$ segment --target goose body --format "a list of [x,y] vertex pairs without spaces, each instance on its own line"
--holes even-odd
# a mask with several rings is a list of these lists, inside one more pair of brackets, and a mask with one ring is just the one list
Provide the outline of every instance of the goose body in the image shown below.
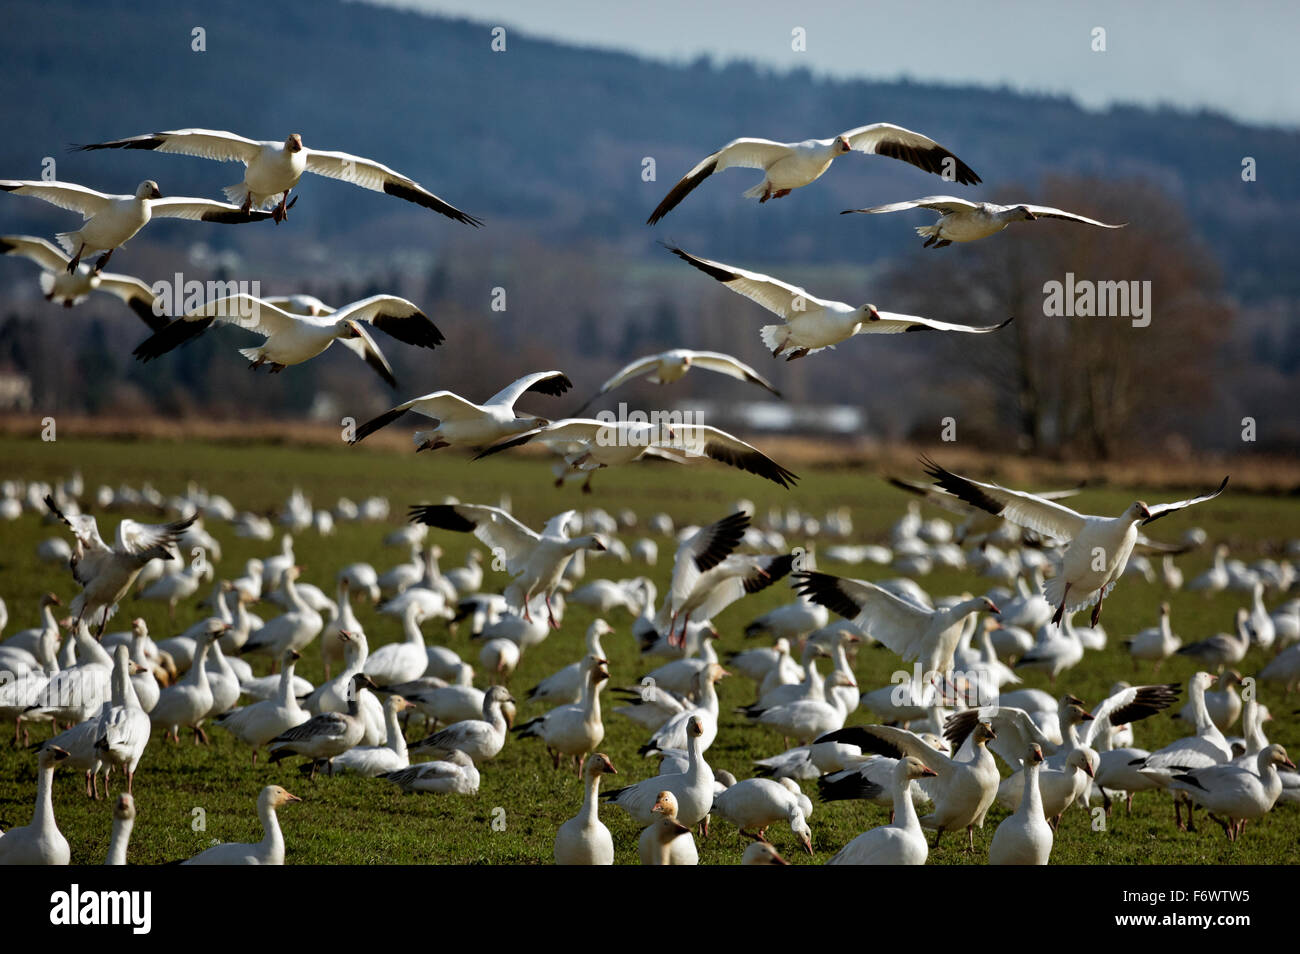
[[599,752],[588,757],[583,770],[584,786],[584,798],[578,814],[561,825],[557,831],[554,847],[554,857],[556,865],[612,865],[614,861],[614,844],[608,829],[598,818],[598,797],[600,778],[603,774],[618,774],[608,758]]
[[264,837],[259,843],[224,843],[213,846],[183,862],[187,865],[283,865],[285,858],[285,844],[278,820],[276,809],[284,805],[302,800],[277,785],[268,785],[260,792],[257,804],[259,818],[263,827]]

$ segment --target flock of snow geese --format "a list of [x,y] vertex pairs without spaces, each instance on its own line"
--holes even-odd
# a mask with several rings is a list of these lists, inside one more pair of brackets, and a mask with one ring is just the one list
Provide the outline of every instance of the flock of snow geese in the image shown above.
[[[362,562],[337,567],[334,597],[301,580],[290,532],[278,552],[247,562],[237,577],[214,579],[222,545],[208,526],[267,541],[275,525],[195,485],[171,499],[150,488],[87,491],[78,476],[54,485],[13,480],[0,484],[0,520],[37,512],[71,532],[42,542],[38,558],[68,569],[79,590],[66,606],[51,592],[32,610],[38,624],[0,641],[0,717],[13,721],[16,744],[47,723],[53,734],[40,742],[33,822],[0,835],[0,863],[69,863],[70,849],[55,820],[51,778],[59,766],[84,772],[89,798],[119,770],[127,790],[115,800],[108,863],[125,863],[136,813],[131,791],[155,731],[177,742],[184,727],[206,742],[205,723],[215,724],[271,763],[301,757],[304,775],[351,773],[384,780],[406,792],[472,796],[509,739],[541,741],[557,770],[575,771],[584,786],[580,808],[555,834],[554,859],[559,864],[613,864],[615,844],[598,808],[615,805],[643,827],[637,848],[643,864],[696,864],[696,839],[719,817],[752,838],[744,863],[786,864],[766,832],[788,825],[796,849],[813,853],[812,802],[799,783],[815,779],[821,800],[863,799],[890,809],[890,822],[858,835],[830,858],[832,864],[923,864],[946,832],[966,832],[966,851],[994,802],[1012,810],[991,838],[990,863],[1046,864],[1066,810],[1153,790],[1171,797],[1179,829],[1200,805],[1232,840],[1281,801],[1300,801],[1300,777],[1285,751],[1263,735],[1268,714],[1235,668],[1254,645],[1278,652],[1256,676],[1294,689],[1300,680],[1300,599],[1267,610],[1264,595],[1285,594],[1296,581],[1290,558],[1245,565],[1219,547],[1213,568],[1186,588],[1251,594],[1233,632],[1182,646],[1163,604],[1159,624],[1126,640],[1136,666],[1183,654],[1205,665],[1188,683],[1187,736],[1154,752],[1135,746],[1142,721],[1174,706],[1180,685],[1119,683],[1097,703],[1015,686],[1019,668],[1059,677],[1108,640],[1100,621],[1104,598],[1127,576],[1182,588],[1174,556],[1204,542],[1194,534],[1175,546],[1147,538],[1141,527],[1224,492],[1158,505],[1137,501],[1116,517],[1082,514],[1061,503],[1074,492],[1027,493],[969,479],[924,460],[930,482],[896,481],[899,488],[962,517],[961,525],[923,517],[914,499],[888,542],[855,542],[847,507],[820,520],[792,508],[757,522],[752,503],[706,526],[676,527],[668,514],[564,510],[535,530],[502,507],[451,501],[411,507],[408,523],[385,541],[410,548],[410,559],[382,573]],[[244,179],[224,190],[228,202],[164,197],[152,178],[130,195],[108,195],[73,183],[0,180],[0,189],[82,213],[82,228],[57,235],[63,251],[35,236],[0,237],[0,251],[36,261],[46,297],[70,307],[97,290],[122,298],[152,329],[135,356],[152,361],[221,322],[257,332],[266,340],[240,354],[275,374],[343,342],[395,388],[395,376],[370,329],[429,350],[445,336],[413,302],[383,294],[335,308],[309,296],[220,298],[179,316],[163,316],[144,281],[101,271],[115,251],[157,216],[233,224],[286,219],[305,171],[411,201],[471,227],[483,224],[400,173],[366,157],[307,148],[299,135],[264,143],[223,132],[188,128],[78,147],[170,153],[244,164]],[[480,404],[445,390],[407,400],[357,429],[354,444],[412,411],[434,422],[413,435],[417,451],[463,446],[483,456],[534,442],[552,451],[556,485],[649,456],[680,462],[703,456],[790,488],[798,477],[748,443],[713,427],[544,418],[515,408],[528,394],[559,398],[574,386],[564,372],[526,374]],[[857,151],[900,160],[964,185],[981,182],[971,168],[928,136],[880,122],[800,144],[738,138],[699,162],[649,216],[654,225],[711,175],[731,167],[761,169],[764,178],[744,195],[766,202],[814,182],[840,154]],[[866,333],[995,331],[818,298],[791,284],[672,248],[678,257],[781,319],[760,332],[773,357],[801,358]],[[605,616],[625,612],[645,658],[663,659],[638,682],[615,688],[617,715],[649,733],[641,754],[661,758],[659,774],[601,793],[601,777],[619,773],[605,753],[601,696],[611,678]],[[1121,227],[1039,205],[1001,206],[936,195],[851,212],[939,211],[939,223],[916,230],[934,247],[986,238],[1014,222],[1054,217],[1109,229]],[[711,768],[706,757],[721,728],[717,683],[735,671],[755,683],[744,719],[794,747],[757,761],[752,779]],[[529,690],[526,704],[549,708],[518,725],[509,679],[523,654],[561,628],[566,603],[592,609],[581,656]],[[726,353],[674,349],[636,360],[607,380],[579,410],[638,375],[667,385],[697,366],[780,394],[762,374]],[[283,864],[286,849],[276,810],[301,799],[272,783],[256,799],[265,837],[259,844],[219,844],[188,860],[196,864]],[[788,578],[796,599],[751,621],[745,632],[772,644],[719,658],[713,619],[729,605]],[[208,616],[179,634],[154,641],[142,617],[115,632],[108,625],[124,599],[188,606],[209,583]],[[382,497],[319,511],[295,491],[280,516],[292,532],[330,534],[337,522],[386,520],[390,506]],[[876,643],[916,667],[910,681],[861,692],[852,663],[859,646]],[[482,556],[443,573],[436,533],[473,534],[509,579],[501,593],[487,588]],[[942,566],[991,580],[986,594],[933,598],[915,580]],[[488,684],[454,650],[430,643],[420,626],[435,620],[470,628]],[[655,564],[663,539],[675,548],[663,599],[648,574],[622,580],[587,572],[615,561]],[[403,638],[372,650],[351,601],[366,600],[401,623]],[[834,563],[893,566],[900,577],[875,583],[817,572],[812,546]],[[143,506],[176,518],[158,525],[122,518],[110,543],[89,511]],[[294,668],[312,642],[318,643],[327,681],[312,686]],[[210,558],[189,564],[175,557],[197,546]],[[265,658],[271,672],[256,676],[248,657]],[[1074,626],[1072,615],[1091,605],[1089,626]],[[257,601],[280,612],[264,619],[249,609]],[[427,731],[417,742],[406,739],[415,718]],[[861,708],[874,722],[845,724]],[[631,547],[619,535],[645,528]]]

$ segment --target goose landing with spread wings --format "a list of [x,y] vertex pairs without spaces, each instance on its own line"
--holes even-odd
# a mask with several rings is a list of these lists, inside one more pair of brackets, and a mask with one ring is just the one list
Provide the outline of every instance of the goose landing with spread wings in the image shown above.
[[923,208],[939,212],[941,216],[935,225],[917,227],[917,234],[927,239],[922,247],[941,248],[951,244],[975,241],[995,234],[1014,222],[1044,219],[1057,219],[1076,222],[1106,229],[1121,229],[1126,223],[1114,225],[1051,207],[1026,204],[1000,205],[984,202],[976,202],[949,196],[928,196],[922,198],[867,208],[846,210],[840,214],[877,214]]

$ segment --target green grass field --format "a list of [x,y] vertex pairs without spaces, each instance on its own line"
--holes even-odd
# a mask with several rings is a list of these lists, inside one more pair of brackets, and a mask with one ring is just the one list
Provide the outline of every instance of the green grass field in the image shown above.
[[[462,457],[339,448],[68,439],[51,443],[0,437],[0,479],[60,480],[79,469],[88,486],[150,483],[165,493],[181,492],[189,480],[228,497],[240,509],[271,512],[298,486],[321,508],[332,508],[338,497],[387,496],[394,514],[388,524],[341,523],[330,538],[307,532],[296,539],[305,579],[333,594],[335,569],[347,562],[369,561],[381,572],[407,557],[405,552],[382,546],[381,537],[403,519],[407,505],[454,495],[465,501],[492,503],[509,494],[516,516],[535,524],[568,507],[632,508],[641,518],[666,510],[679,524],[718,519],[742,496],[755,502],[760,521],[771,505],[794,505],[817,516],[842,503],[852,507],[856,541],[884,541],[905,500],[874,473],[845,469],[806,470],[794,492],[716,465],[691,469],[649,464],[598,474],[590,498],[571,487],[555,490],[544,462],[501,455],[475,464]],[[477,797],[406,796],[384,781],[343,777],[306,781],[291,764],[251,766],[248,750],[220,728],[210,727],[211,747],[166,744],[157,732],[136,775],[137,819],[128,859],[141,865],[185,858],[214,842],[260,840],[254,803],[261,786],[276,781],[305,800],[280,811],[289,864],[550,863],[555,828],[577,811],[583,790],[571,772],[554,771],[540,741],[510,739],[499,758],[485,766]],[[1127,818],[1121,803],[1099,832],[1086,812],[1070,809],[1057,835],[1052,862],[1070,864],[1189,864],[1292,863],[1300,860],[1300,812],[1283,805],[1232,845],[1204,816],[1196,834],[1175,831],[1169,798],[1144,792]],[[1300,500],[1236,493],[1231,489],[1212,503],[1154,526],[1170,540],[1196,524],[1248,561],[1300,532]],[[38,541],[67,533],[34,513],[0,525],[0,592],[9,606],[11,632],[37,624],[37,599],[49,589],[68,602],[77,590],[68,573],[36,561]],[[1150,680],[1147,667],[1136,676],[1119,640],[1155,622],[1162,589],[1128,577],[1105,603],[1109,646],[1064,675],[1053,694],[1068,690],[1094,705],[1117,678]],[[777,733],[750,726],[731,710],[753,698],[753,687],[740,677],[722,681],[722,726],[706,760],[743,778],[752,775],[752,760],[783,750]],[[81,774],[61,771],[55,779],[55,811],[76,863],[102,863],[111,824],[110,802],[85,799]],[[816,856],[802,855],[789,828],[774,826],[768,835],[792,863],[822,862],[858,833],[888,820],[885,811],[860,803],[817,804],[811,820]],[[509,684],[520,701],[520,721],[545,710],[521,701],[528,687],[579,656],[590,613],[571,605],[562,629],[526,656]],[[13,747],[0,740],[0,830],[29,822],[34,791],[35,753]],[[1173,628],[1187,642],[1230,628],[1242,596],[1177,593],[1171,596]],[[606,752],[620,773],[604,781],[618,786],[655,774],[658,764],[635,754],[648,733],[616,715],[605,693]],[[720,652],[754,645],[741,634],[748,620],[792,598],[788,586],[779,585],[731,607],[717,619]],[[623,615],[609,619],[617,633],[605,641],[615,685],[633,684],[646,670]],[[202,616],[194,606],[182,606],[173,624],[160,604],[127,600],[112,628],[143,615],[156,639],[173,635]],[[1260,698],[1275,714],[1267,733],[1300,757],[1296,696],[1287,700],[1275,686],[1260,686]],[[276,553],[279,543],[240,540],[226,526],[208,524],[225,549],[217,575],[236,575],[246,558]],[[864,648],[856,655],[856,674],[863,691],[885,685],[902,663],[888,650]],[[1002,809],[994,808],[971,856],[952,835],[929,858],[934,864],[982,864]],[[699,847],[702,864],[736,863],[747,842],[720,820]],[[638,828],[620,808],[601,810],[615,840],[619,862],[635,863]],[[989,582],[971,575],[939,571],[919,581],[934,596],[987,589]],[[1134,487],[1087,490],[1076,502],[1091,512],[1118,512],[1139,494]],[[400,623],[354,601],[372,648],[400,638]],[[1153,750],[1184,733],[1167,715],[1138,723],[1136,744]],[[445,570],[461,564],[474,538],[434,530]],[[441,623],[429,623],[426,639],[448,645],[478,668],[478,646],[465,635],[450,639]],[[637,576],[645,567],[589,559],[587,578]],[[1161,669],[1159,680],[1185,683],[1195,666],[1178,657]],[[887,568],[846,568],[821,559],[821,570],[870,578],[894,576]],[[309,646],[297,672],[315,683],[323,676],[316,644]],[[660,538],[660,563],[649,572],[662,589],[671,567],[671,541]],[[1179,559],[1188,579],[1210,563],[1208,548]],[[1246,676],[1259,671],[1267,657],[1254,650],[1241,667]],[[1045,675],[1027,673],[1024,685],[1051,690]],[[118,515],[99,515],[104,536],[111,535]],[[207,830],[194,831],[195,809],[203,809]],[[505,810],[504,831],[491,824],[497,807]]]

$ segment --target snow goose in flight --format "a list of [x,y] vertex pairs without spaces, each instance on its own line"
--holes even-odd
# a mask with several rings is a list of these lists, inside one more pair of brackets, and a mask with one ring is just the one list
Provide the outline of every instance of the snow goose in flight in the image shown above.
[[[706,425],[692,424],[663,425],[628,421],[604,421],[596,419],[572,418],[557,421],[492,446],[477,455],[477,459],[535,441],[552,447],[562,454],[567,473],[588,473],[583,491],[590,492],[590,475],[600,468],[630,463],[647,456],[684,463],[692,458],[705,457],[770,480],[787,489],[797,481],[797,475],[773,461],[756,448],[726,432]],[[563,484],[565,473],[561,473],[555,486]]]
[[262,335],[265,339],[259,347],[240,349],[240,354],[250,361],[252,369],[269,362],[272,374],[320,355],[337,339],[369,364],[391,388],[397,385],[391,367],[364,325],[371,325],[408,344],[433,350],[446,339],[418,307],[406,299],[380,294],[349,304],[326,316],[297,316],[264,300],[243,293],[210,301],[167,324],[138,346],[133,354],[145,363],[199,336],[215,322],[230,324]]
[[521,377],[479,406],[450,391],[436,391],[408,401],[361,425],[350,443],[355,444],[411,411],[432,419],[435,425],[434,429],[417,431],[413,435],[417,452],[461,445],[485,447],[520,433],[547,425],[547,419],[533,416],[520,416],[514,409],[515,402],[528,392],[557,396],[562,395],[572,387],[570,379],[561,371],[541,371]]
[[771,198],[780,198],[820,177],[837,157],[855,151],[897,159],[964,185],[980,183],[980,177],[954,154],[928,137],[889,123],[876,123],[848,130],[830,139],[812,139],[797,143],[782,143],[759,138],[741,138],[732,141],[702,160],[677,183],[646,221],[653,226],[711,174],[730,168],[762,169],[765,174],[761,182],[743,194],[748,198],[758,198],[761,204]]
[[935,848],[944,831],[966,828],[970,847],[973,851],[973,832],[975,825],[982,827],[987,811],[996,798],[1000,776],[993,756],[986,744],[998,736],[989,723],[979,722],[972,733],[973,751],[969,759],[958,761],[947,756],[910,731],[888,726],[872,725],[843,728],[819,738],[817,742],[841,742],[858,745],[864,753],[873,753],[901,760],[912,755],[937,774],[938,778],[929,790],[934,804],[932,812],[919,820],[923,827],[936,829]]
[[711,811],[735,825],[743,835],[765,839],[765,832],[769,825],[786,821],[810,856],[813,852],[810,829],[798,797],[785,785],[767,778],[751,778],[737,782],[715,796]]
[[505,593],[507,604],[516,611],[521,611],[525,620],[532,621],[530,605],[534,596],[543,596],[553,626],[559,628],[551,608],[551,599],[561,581],[565,567],[576,551],[588,549],[603,551],[607,547],[600,535],[588,534],[573,539],[568,536],[567,527],[576,512],[571,510],[552,516],[540,534],[524,525],[500,508],[483,505],[462,504],[412,505],[410,512],[411,522],[456,532],[470,532],[504,559],[506,572],[513,578]]
[[861,213],[870,214],[896,212],[916,208],[924,208],[939,212],[941,216],[936,225],[917,227],[918,235],[928,238],[923,247],[942,248],[954,242],[971,242],[997,233],[1015,221],[1032,221],[1042,218],[1061,219],[1108,229],[1122,228],[1125,224],[1111,225],[1077,214],[1050,207],[1024,204],[1000,205],[984,202],[975,202],[949,196],[928,196],[922,198],[867,208],[845,210],[842,214]]
[[363,673],[357,673],[351,678],[347,712],[325,712],[279,734],[267,742],[271,763],[277,763],[288,756],[299,755],[311,760],[310,776],[313,781],[320,761],[325,761],[330,775],[333,775],[333,759],[361,742],[366,733],[366,719],[360,708],[358,698],[362,689],[376,690],[375,684]]
[[[912,780],[935,776],[939,774],[919,757],[908,755],[899,758],[894,766],[890,786],[894,809],[891,823],[872,829],[857,836],[827,862],[831,865],[924,865],[929,851],[915,808],[911,791]],[[870,783],[862,797],[875,799],[882,790],[881,786]]]
[[17,180],[0,180],[0,191],[37,198],[68,210],[81,213],[85,222],[80,229],[56,234],[60,244],[71,257],[66,267],[68,274],[75,273],[83,255],[104,251],[92,269],[99,273],[110,259],[113,251],[124,244],[154,218],[177,218],[229,224],[239,224],[270,218],[269,213],[244,211],[235,206],[203,199],[179,197],[164,198],[153,180],[142,181],[133,195],[109,195],[72,183]]
[[612,865],[614,861],[614,845],[609,829],[598,819],[598,795],[601,775],[606,774],[618,774],[610,759],[602,753],[595,753],[588,757],[582,772],[584,783],[584,798],[578,814],[564,822],[558,829],[554,844],[554,857],[556,865]]
[[988,512],[1043,535],[1068,544],[1060,558],[1059,572],[1045,583],[1044,594],[1057,609],[1052,621],[1059,625],[1065,610],[1076,611],[1095,603],[1090,623],[1096,627],[1104,600],[1122,574],[1138,538],[1138,527],[1177,511],[1212,499],[1221,494],[1228,482],[1227,476],[1215,491],[1185,500],[1149,506],[1141,501],[1133,502],[1123,514],[1115,518],[1080,514],[1063,505],[1031,494],[1006,489],[997,485],[970,480],[948,471],[926,458],[921,459],[927,473],[943,489]]
[[299,134],[292,134],[281,142],[251,140],[226,131],[198,129],[183,129],[142,135],[119,140],[75,147],[80,151],[111,149],[148,150],[244,164],[247,170],[242,181],[223,190],[228,199],[246,212],[251,208],[261,208],[271,201],[280,200],[273,214],[277,223],[287,217],[286,199],[305,171],[342,180],[372,191],[382,192],[430,209],[462,223],[477,227],[482,224],[480,220],[459,210],[405,176],[373,160],[341,152],[316,150],[305,147]]
[[83,302],[94,291],[109,293],[124,302],[151,330],[158,331],[168,320],[155,307],[156,296],[142,280],[129,275],[97,272],[82,264],[72,271],[68,271],[69,257],[45,239],[21,235],[0,236],[0,254],[19,256],[35,262],[41,269],[40,286],[45,299],[70,308]]
[[1244,827],[1245,821],[1261,818],[1271,810],[1281,794],[1283,786],[1277,766],[1284,766],[1294,771],[1296,767],[1280,744],[1272,744],[1260,751],[1253,766],[1235,764],[1217,765],[1194,770],[1173,776],[1169,788],[1184,793],[1209,811],[1211,819],[1222,826],[1229,840],[1236,841]]
[[607,380],[596,393],[575,412],[579,414],[600,397],[637,376],[649,374],[648,381],[662,385],[680,380],[693,366],[755,384],[781,398],[780,392],[754,369],[731,355],[710,351],[697,351],[678,348],[642,357],[628,364]]
[[52,790],[53,778],[57,765],[69,757],[69,752],[58,747],[46,744],[38,753],[37,790],[33,818],[29,825],[11,829],[0,837],[0,865],[66,865],[70,863],[70,846],[57,826],[52,803]]
[[257,801],[258,814],[264,830],[264,839],[258,843],[225,843],[216,845],[180,863],[187,865],[284,865],[285,845],[275,809],[293,802],[302,802],[300,798],[277,785],[268,785],[261,790]]
[[110,547],[101,537],[94,517],[86,514],[66,515],[55,503],[53,497],[46,495],[45,502],[51,513],[72,529],[77,543],[71,566],[73,577],[82,587],[82,591],[72,602],[70,610],[78,621],[87,620],[89,624],[98,623],[101,636],[119,600],[127,594],[141,569],[152,559],[170,560],[174,558],[171,548],[194,521],[195,517],[163,525],[147,525],[125,518],[119,523],[114,544]]
[[920,661],[923,674],[951,672],[953,655],[961,636],[962,623],[970,614],[985,610],[997,614],[998,608],[989,598],[981,596],[962,600],[948,607],[930,609],[870,582],[838,577],[825,573],[805,571],[792,575],[796,591],[855,623],[858,629],[894,651],[905,661]]
[[692,255],[679,248],[668,246],[669,250],[729,289],[755,302],[782,319],[783,323],[763,326],[760,330],[762,340],[775,357],[785,354],[789,361],[836,346],[856,335],[901,333],[924,330],[959,333],[981,334],[996,331],[1011,322],[1012,318],[993,326],[972,326],[949,323],[921,317],[880,311],[873,303],[855,307],[843,302],[817,298],[803,289],[758,272],[749,271]]

